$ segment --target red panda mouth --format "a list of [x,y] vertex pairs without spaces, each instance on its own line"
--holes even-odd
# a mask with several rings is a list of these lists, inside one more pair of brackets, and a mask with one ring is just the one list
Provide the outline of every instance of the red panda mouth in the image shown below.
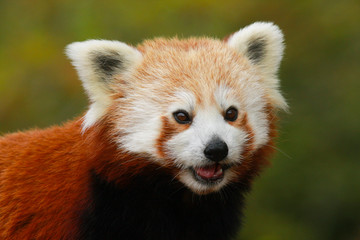
[[210,183],[214,183],[218,182],[222,180],[224,176],[224,170],[222,166],[219,164],[217,163],[215,164],[203,167],[197,167],[193,169],[193,173],[194,173],[196,179],[202,182]]

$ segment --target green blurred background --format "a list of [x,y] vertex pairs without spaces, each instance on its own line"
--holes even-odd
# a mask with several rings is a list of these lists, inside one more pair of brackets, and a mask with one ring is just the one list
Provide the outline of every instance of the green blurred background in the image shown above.
[[240,1],[190,0],[160,1],[67,0],[1,0],[0,5],[0,134],[4,133],[57,124],[80,114],[86,110],[87,101],[75,72],[63,52],[64,47],[71,42],[95,38],[120,40],[134,45],[146,38],[157,36],[211,36],[221,38],[254,21],[273,21],[284,31],[287,47],[280,73],[282,88],[291,108],[291,114],[282,114],[282,119],[278,146],[280,150],[274,158],[273,163],[256,181],[253,191],[248,195],[245,224],[238,239],[253,240],[275,240],[280,239],[303,240],[349,240],[360,239],[360,97],[360,2],[356,0],[329,1],[311,0],[294,1],[276,0],[271,1],[257,0]]

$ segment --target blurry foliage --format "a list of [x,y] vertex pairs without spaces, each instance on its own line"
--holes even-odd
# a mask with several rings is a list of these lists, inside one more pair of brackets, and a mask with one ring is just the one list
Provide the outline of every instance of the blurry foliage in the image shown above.
[[135,45],[146,38],[177,35],[181,37],[206,35],[221,38],[254,21],[273,21],[284,30],[287,48],[280,74],[283,91],[291,107],[291,114],[282,114],[278,153],[273,160],[273,165],[255,182],[253,192],[248,195],[246,216],[243,228],[238,239],[259,240],[289,239],[294,240],[351,240],[360,239],[360,103],[359,99],[360,81],[360,4],[358,0],[329,1],[313,0],[294,1],[276,0],[272,1],[254,0],[243,1],[235,0],[226,1],[202,0],[149,1],[81,0],[20,0],[12,1],[2,0],[0,4],[0,132],[4,133],[36,127],[42,127],[60,123],[86,111],[87,101],[75,72],[62,52],[67,43],[93,38],[104,39],[116,39]]

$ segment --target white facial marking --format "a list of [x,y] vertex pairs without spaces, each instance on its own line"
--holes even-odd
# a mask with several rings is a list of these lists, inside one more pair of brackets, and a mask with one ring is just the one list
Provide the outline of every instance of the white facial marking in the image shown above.
[[172,99],[175,103],[169,106],[169,113],[172,113],[177,111],[178,110],[184,110],[188,112],[188,113],[192,113],[195,109],[196,103],[196,99],[194,95],[190,92],[183,89],[178,91],[173,95],[173,99]]
[[155,145],[161,131],[161,112],[154,102],[148,99],[140,98],[135,99],[133,105],[120,113],[127,114],[133,116],[130,118],[126,118],[126,121],[117,122],[116,128],[120,132],[124,134],[117,140],[119,145],[126,150],[130,152],[143,154],[144,153],[151,154],[155,160],[157,155]]
[[215,91],[214,96],[216,101],[223,110],[225,110],[231,106],[235,107],[238,109],[240,109],[239,103],[234,99],[231,93],[231,89],[228,87],[224,85],[220,85]]

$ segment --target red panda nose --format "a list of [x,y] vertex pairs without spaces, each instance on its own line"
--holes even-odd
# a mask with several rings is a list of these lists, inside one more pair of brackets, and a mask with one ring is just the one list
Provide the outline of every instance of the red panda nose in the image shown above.
[[222,140],[218,138],[214,138],[216,139],[211,140],[208,144],[204,151],[204,154],[206,157],[208,159],[215,162],[219,162],[225,158],[228,154],[228,147],[226,143]]

